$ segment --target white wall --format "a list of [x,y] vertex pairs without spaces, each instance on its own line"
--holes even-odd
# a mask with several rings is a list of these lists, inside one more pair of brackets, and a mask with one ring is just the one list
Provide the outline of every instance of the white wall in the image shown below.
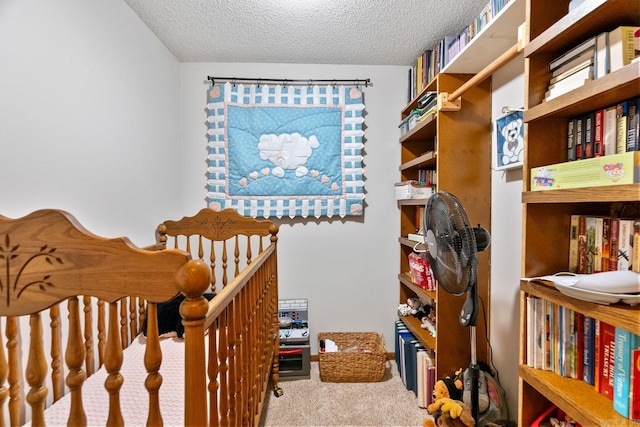
[[[494,364],[498,368],[500,381],[507,394],[509,410],[512,419],[517,419],[519,328],[519,280],[521,273],[522,211],[521,200],[523,168],[509,170],[492,172],[492,186],[491,301],[490,330]],[[492,75],[492,115],[494,122],[493,145],[495,150],[495,119],[502,116],[501,107],[522,108],[524,104],[524,61],[522,54]]]
[[1,0],[0,9],[0,214],[11,217],[23,216],[33,210],[46,207],[69,210],[92,232],[106,237],[129,236],[138,246],[153,243],[155,226],[177,210],[181,185],[179,172],[180,132],[179,63],[123,1],[45,0]]
[[280,64],[245,64],[183,63],[181,67],[184,160],[183,175],[183,208],[185,214],[192,214],[206,206],[206,106],[207,76],[252,77],[287,79],[343,79],[370,78],[373,84],[365,90],[365,181],[366,203],[363,217],[328,218],[286,219],[269,218],[280,224],[279,243],[279,268],[280,298],[309,298],[309,321],[312,332],[312,354],[317,354],[317,332],[352,331],[373,331],[385,334],[388,351],[393,351],[393,327],[399,295],[397,273],[399,267],[398,238],[399,211],[393,195],[393,185],[399,178],[398,166],[400,158],[399,133],[400,110],[406,105],[406,67]]

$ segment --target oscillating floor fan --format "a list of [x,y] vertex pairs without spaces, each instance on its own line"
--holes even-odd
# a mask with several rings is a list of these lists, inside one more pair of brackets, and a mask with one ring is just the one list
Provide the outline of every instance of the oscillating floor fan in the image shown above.
[[476,323],[478,315],[477,262],[477,252],[486,250],[490,243],[490,236],[487,230],[479,226],[472,227],[465,210],[459,200],[451,193],[444,191],[438,191],[430,197],[425,208],[424,219],[424,229],[426,236],[427,255],[434,275],[440,286],[447,292],[458,296],[466,293],[466,299],[462,308],[459,320],[463,326],[470,327],[471,343],[471,361],[469,367],[471,383],[471,408],[474,420],[478,423],[478,393],[479,371],[476,352]]

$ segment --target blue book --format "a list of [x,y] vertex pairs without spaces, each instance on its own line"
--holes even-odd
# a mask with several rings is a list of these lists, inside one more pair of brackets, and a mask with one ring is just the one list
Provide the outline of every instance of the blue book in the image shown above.
[[630,418],[630,398],[631,354],[634,349],[640,348],[640,336],[634,334],[618,327],[615,327],[615,341],[614,352],[615,356],[614,371],[613,396],[613,406],[616,411],[626,418]]
[[416,339],[410,331],[406,330],[407,331],[400,331],[398,335],[398,348],[396,352],[398,356],[398,370],[401,378],[404,384],[407,385],[406,378],[406,365],[405,346],[405,342],[407,342]]
[[595,385],[595,319],[588,316],[583,316],[583,346],[582,350],[583,358],[583,381],[591,385]]

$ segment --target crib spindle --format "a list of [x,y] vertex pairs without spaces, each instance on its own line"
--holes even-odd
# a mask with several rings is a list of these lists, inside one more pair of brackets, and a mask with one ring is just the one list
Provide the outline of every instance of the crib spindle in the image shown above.
[[159,371],[162,359],[161,350],[158,337],[157,308],[155,303],[148,303],[148,310],[147,339],[144,360],[145,367],[148,373],[145,386],[149,394],[149,409],[147,421],[147,426],[163,426],[163,421],[160,411],[159,390],[162,383],[162,377]]
[[123,426],[124,422],[121,410],[119,394],[123,381],[120,371],[123,361],[123,357],[121,337],[122,329],[120,324],[120,335],[118,332],[119,328],[118,321],[118,302],[109,303],[109,313],[108,320],[107,339],[105,355],[105,367],[108,375],[105,381],[105,387],[109,394],[109,413],[107,423],[110,426]]
[[62,349],[60,321],[60,304],[56,304],[49,309],[51,336],[51,347],[50,351],[51,359],[51,377],[53,397],[53,402],[55,402],[61,398],[64,394],[64,381],[62,371],[61,349]]
[[26,401],[30,404],[32,412],[32,424],[38,426],[45,425],[44,416],[45,402],[48,391],[45,385],[45,379],[47,372],[47,366],[43,344],[43,336],[41,318],[40,313],[30,315],[30,329],[29,352],[25,372],[26,380],[30,387],[26,395]]
[[86,373],[82,368],[85,358],[85,351],[82,338],[82,334],[80,325],[79,302],[77,297],[69,297],[68,302],[69,333],[65,355],[65,360],[69,371],[67,376],[66,383],[70,390],[71,400],[68,425],[81,426],[85,426],[87,422],[82,400],[82,386],[86,378]]
[[92,301],[90,296],[84,296],[83,299],[84,325],[84,335],[85,357],[85,368],[87,377],[91,376],[95,371],[94,364],[93,341],[93,332],[92,309]]
[[98,316],[97,323],[98,355],[98,359],[99,367],[102,367],[104,363],[105,349],[105,339],[106,335],[105,330],[105,302],[102,300],[98,300],[97,306]]
[[229,302],[227,310],[227,316],[230,321],[227,323],[228,349],[227,357],[229,365],[227,379],[229,394],[229,404],[228,408],[229,410],[228,425],[236,425],[236,405],[237,401],[236,378],[236,325],[235,321],[236,315],[236,303],[235,298]]
[[[5,403],[7,399],[9,392],[5,384],[7,380],[8,374],[8,367],[5,355],[2,334],[0,334],[0,427],[5,427]],[[2,326],[0,321],[0,331]]]
[[219,341],[218,360],[219,366],[220,398],[220,424],[224,426],[229,425],[228,418],[228,410],[229,412],[228,400],[229,392],[227,380],[228,370],[228,354],[227,350],[228,346],[227,337],[227,333],[228,329],[227,325],[228,313],[226,309],[222,311],[219,317],[219,327],[218,331],[219,335]]
[[17,318],[12,316],[7,318],[6,334],[7,340],[7,346],[9,365],[10,368],[8,373],[9,393],[9,402],[10,424],[13,426],[22,424],[20,421],[21,412],[20,408],[21,404],[20,399],[20,394],[19,377],[20,371],[16,368],[19,366],[17,333],[18,333],[18,322]]
[[[216,324],[219,322],[217,318],[209,328],[208,337],[209,353],[207,363],[207,369],[209,384],[208,383],[209,396],[210,418],[212,420],[218,420],[219,418],[218,396],[219,392],[219,385],[217,380],[219,372],[217,360],[218,360],[217,343],[217,331]],[[211,421],[209,425],[214,425]]]

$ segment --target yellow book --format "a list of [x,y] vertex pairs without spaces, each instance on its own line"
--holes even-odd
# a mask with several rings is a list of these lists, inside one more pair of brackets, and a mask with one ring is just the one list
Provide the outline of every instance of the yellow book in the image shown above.
[[609,52],[610,72],[613,72],[631,63],[636,55],[636,52],[634,44],[634,34],[640,27],[632,26],[621,26],[609,32]]

